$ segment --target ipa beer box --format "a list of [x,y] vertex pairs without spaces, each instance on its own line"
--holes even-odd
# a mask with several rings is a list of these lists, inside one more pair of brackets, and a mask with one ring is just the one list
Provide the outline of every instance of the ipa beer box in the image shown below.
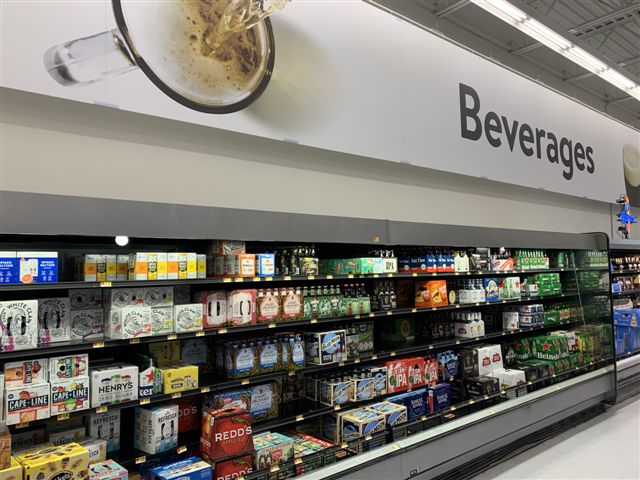
[[88,354],[80,354],[76,355],[72,355],[59,357],[53,357],[49,359],[49,380],[53,382],[66,379],[88,375]]
[[32,300],[18,301],[12,301],[0,302],[0,344],[3,351],[9,351],[29,349],[36,349],[38,345],[38,325],[37,321],[38,311],[38,300]]
[[57,282],[58,274],[58,252],[17,252],[16,255],[19,260],[19,277],[21,283],[53,283]]
[[217,410],[208,410],[203,412],[200,445],[200,450],[206,460],[213,462],[221,458],[230,457],[252,452],[254,448],[251,425],[251,414],[244,409],[232,408]]
[[89,476],[89,457],[87,449],[76,443],[70,443],[56,447],[46,447],[40,450],[33,450],[26,454],[18,455],[17,459],[22,464],[24,471],[24,476],[26,479],[49,480],[86,480]]
[[43,383],[48,382],[49,378],[48,373],[48,359],[39,359],[14,362],[9,362],[4,365],[4,380],[6,388],[23,385]]
[[7,425],[11,425],[25,423],[37,420],[49,418],[50,414],[50,383],[40,383],[13,387],[9,387],[5,389],[5,419]]
[[60,380],[51,382],[51,416],[56,415],[88,409],[90,403],[89,376],[81,376],[68,379]]
[[179,412],[178,405],[169,405],[146,407],[136,407],[135,414],[135,422],[136,428],[134,438],[134,448],[141,450],[149,454],[157,454],[168,450],[177,447],[178,437],[178,418]]
[[16,252],[0,251],[0,284],[10,284],[19,283],[19,267]]
[[105,337],[112,339],[128,339],[149,336],[152,334],[152,311],[151,307],[139,306],[131,306],[115,309],[107,310],[105,316],[105,321],[106,325],[105,332]]
[[114,461],[112,460],[106,460],[89,466],[89,480],[128,480],[128,471]]
[[63,298],[47,298],[38,300],[38,336],[40,345],[48,345],[52,343],[66,341],[70,341],[70,304],[68,296]]
[[105,440],[107,443],[107,452],[119,450],[120,446],[120,410],[115,410],[102,413],[91,413],[87,420],[87,432],[90,437]]
[[103,310],[81,310],[71,311],[71,340],[92,341],[104,339],[104,325]]
[[113,365],[90,370],[91,380],[91,407],[94,408],[101,406],[121,403],[136,400],[138,399],[138,379],[139,371],[137,366],[127,365]]

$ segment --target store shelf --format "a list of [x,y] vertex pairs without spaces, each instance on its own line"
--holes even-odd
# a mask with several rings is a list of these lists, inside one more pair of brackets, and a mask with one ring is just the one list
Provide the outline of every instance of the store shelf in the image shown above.
[[632,275],[635,274],[640,274],[640,270],[628,270],[624,271],[612,271],[611,274],[613,276]]
[[[556,300],[578,296],[574,291],[562,294],[532,297],[522,297],[518,299],[502,300],[491,302],[480,302],[464,304],[458,304],[434,307],[404,308],[372,312],[367,314],[332,317],[320,319],[316,319],[266,323],[262,324],[234,327],[226,327],[218,329],[209,329],[195,332],[144,337],[124,340],[112,340],[108,339],[91,342],[74,341],[70,342],[62,342],[29,350],[15,350],[0,353],[0,360],[19,358],[36,355],[56,355],[68,352],[87,351],[98,349],[120,347],[131,345],[153,343],[171,340],[182,340],[194,338],[238,334],[242,333],[284,330],[294,327],[336,323],[390,316],[408,315],[464,309],[471,309],[508,304],[520,304],[530,302]],[[607,292],[580,293],[583,297],[592,295],[607,294]]]
[[629,291],[625,291],[612,293],[612,296],[616,297],[620,296],[631,295],[640,294],[640,290],[627,290]]
[[257,277],[222,277],[176,280],[116,281],[94,282],[76,281],[49,283],[14,284],[0,284],[0,292],[15,291],[44,290],[63,290],[85,288],[117,288],[191,285],[210,285],[247,283],[251,285],[258,284],[271,284],[275,282],[304,282],[334,280],[345,280],[358,279],[363,280],[397,278],[435,278],[484,277],[507,276],[517,274],[523,274],[530,275],[544,273],[556,273],[586,271],[597,271],[608,270],[608,266],[600,268],[555,268],[536,270],[515,270],[460,272],[433,272],[415,273],[407,272],[372,274],[339,274],[297,275]]

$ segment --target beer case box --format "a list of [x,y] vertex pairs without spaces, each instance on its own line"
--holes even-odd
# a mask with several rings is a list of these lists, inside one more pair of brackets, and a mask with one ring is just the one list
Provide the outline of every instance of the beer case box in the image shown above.
[[89,376],[81,376],[72,378],[51,382],[51,416],[88,409],[90,403]]
[[75,355],[72,355],[49,358],[48,363],[49,373],[49,380],[52,382],[84,376],[88,376],[88,354],[79,354]]
[[85,427],[79,427],[72,429],[49,433],[48,438],[48,442],[55,446],[59,446],[70,443],[76,442],[80,439],[85,436]]
[[281,402],[281,388],[278,382],[271,382],[263,384],[249,387],[250,397],[250,405],[249,410],[252,417],[252,421],[262,421],[278,417],[279,409]]
[[[500,380],[500,387],[503,391],[509,389],[508,395],[511,399],[516,397],[527,393],[525,371],[514,369],[498,369],[493,372],[494,376]],[[522,386],[519,388],[515,388],[519,386]]]
[[7,387],[14,387],[22,385],[43,383],[48,382],[49,378],[48,364],[49,360],[45,359],[38,359],[4,363],[4,385]]
[[433,413],[441,411],[447,408],[451,405],[451,386],[447,383],[443,383],[427,387],[427,395],[429,407],[429,412]]
[[124,281],[128,280],[128,262],[129,256],[125,254],[118,254],[116,257],[116,281]]
[[215,277],[220,277],[224,276],[225,272],[225,255],[212,255],[208,263],[208,275]]
[[173,463],[154,468],[151,471],[149,477],[154,480],[212,480],[212,467],[206,462],[196,457],[192,457],[188,459],[177,461]]
[[349,412],[342,419],[342,441],[350,441],[367,435],[371,435],[385,430],[386,426],[386,415],[378,412],[366,409],[360,409]]
[[23,473],[22,466],[15,457],[10,457],[10,463],[8,467],[0,470],[0,480],[23,480]]
[[483,278],[483,286],[485,293],[485,301],[492,302],[499,301],[500,299],[499,283],[497,278],[492,277],[490,278]]
[[409,387],[408,375],[409,375],[407,362],[403,359],[399,360],[389,361],[384,363],[387,373],[387,379],[386,390],[388,394],[406,391]]
[[139,306],[128,306],[130,307],[119,308],[105,311],[105,337],[111,339],[128,339],[149,336],[152,334],[152,314],[151,307]]
[[71,311],[71,341],[89,341],[104,340],[104,319],[103,310],[81,310]]
[[427,392],[426,388],[420,388],[420,389],[410,392],[388,397],[386,401],[391,403],[405,406],[407,410],[408,419],[413,420],[429,413],[427,396]]
[[406,345],[415,341],[415,323],[413,318],[393,318],[382,323],[380,331],[380,340],[386,345],[394,347]]
[[406,406],[392,403],[387,401],[376,403],[367,406],[366,408],[379,414],[383,414],[385,417],[387,426],[394,426],[407,421],[408,419],[408,415]]
[[120,364],[122,365],[116,365],[96,368],[90,370],[91,384],[90,388],[91,396],[91,408],[107,405],[117,404],[132,401],[138,399],[138,392],[139,370],[137,366]]
[[495,377],[484,376],[482,377],[466,378],[463,382],[464,390],[466,398],[474,398],[492,394],[500,391],[500,383],[499,379]]
[[161,368],[166,368],[172,365],[179,363],[181,358],[181,345],[179,340],[172,341],[156,342],[149,344],[148,349],[156,364]]
[[326,380],[320,382],[319,386],[320,390],[320,394],[319,399],[320,403],[329,406],[346,404],[351,400],[353,384],[351,380],[337,381],[333,382]]
[[212,243],[212,254],[217,255],[242,254],[246,253],[246,247],[244,241],[229,240],[214,240]]
[[174,306],[169,306],[167,307],[151,307],[151,336],[174,333]]
[[229,254],[225,256],[225,275],[243,277],[256,277],[256,254]]
[[309,363],[323,365],[347,360],[346,330],[333,330],[331,331],[304,333],[305,347],[305,360]]
[[253,460],[251,454],[245,454],[233,458],[215,463],[214,468],[214,480],[229,480],[244,477],[253,471]]
[[248,289],[244,290],[236,290],[229,292],[227,302],[227,322],[232,326],[255,325],[257,320],[256,309],[256,303],[257,291],[254,289]]
[[148,280],[167,280],[168,274],[168,254],[165,252],[148,252]]
[[91,413],[87,418],[87,434],[91,437],[104,440],[107,442],[107,452],[119,450],[120,446],[120,410],[115,410],[102,413]]
[[502,313],[503,327],[503,331],[508,332],[518,330],[520,326],[519,321],[519,312],[515,311],[503,311]]
[[559,330],[550,332],[550,335],[555,336],[565,337],[566,338],[569,351],[575,350],[576,344],[576,334],[574,331]]
[[178,407],[178,433],[180,434],[200,429],[201,424],[200,409],[199,410],[200,400],[197,396],[192,396],[171,401]]
[[50,383],[39,383],[5,388],[5,420],[7,425],[11,425],[25,423],[37,420],[45,419],[50,417]]
[[264,432],[254,436],[254,464],[258,470],[289,461],[294,458],[294,443],[292,439],[282,434],[273,432]]
[[[84,256],[80,256],[75,259],[76,274],[78,279],[88,282],[94,282],[98,281],[98,265],[100,261],[100,255],[96,254],[85,254]],[[106,277],[106,268],[104,274]]]
[[85,310],[100,310],[103,306],[103,296],[102,289],[90,288],[86,289],[73,289],[69,290],[70,311]]
[[128,470],[124,468],[111,459],[89,465],[89,480],[129,480]]
[[562,358],[568,357],[569,351],[568,340],[563,336],[558,336],[547,335],[543,336],[536,336],[531,339],[533,357],[542,360],[558,360]]
[[379,396],[386,395],[387,391],[387,366],[375,366],[370,369],[371,379],[372,377],[373,381],[374,396]]
[[169,252],[167,257],[168,263],[168,267],[167,278],[171,280],[183,279],[187,279],[187,259],[186,254],[178,252]]
[[365,378],[360,378],[352,380],[352,385],[350,389],[351,395],[350,401],[358,402],[367,400],[371,400],[374,396],[374,380],[370,376]]
[[38,300],[38,337],[40,345],[48,345],[52,343],[66,341],[70,341],[70,304],[68,296],[63,298],[47,298]]
[[196,257],[197,266],[196,268],[197,274],[197,278],[206,278],[207,276],[207,255],[205,254],[197,254]]
[[21,283],[54,283],[58,281],[58,252],[15,252],[19,262],[19,277]]
[[0,284],[12,284],[19,283],[19,267],[16,252],[4,251],[0,251]]
[[415,307],[431,307],[444,306],[448,305],[448,298],[446,282],[445,280],[432,280],[428,281],[415,281]]
[[281,302],[277,290],[274,292],[270,290],[260,290],[257,295],[256,302],[256,320],[258,324],[268,323],[277,320],[281,315]]
[[23,428],[12,433],[11,440],[11,450],[14,456],[19,452],[32,448],[36,445],[45,443],[46,439],[45,427],[35,428],[23,430]]
[[10,467],[11,463],[11,452],[12,450],[11,435],[8,430],[0,433],[0,471],[4,470]]
[[220,290],[220,291],[200,292],[194,293],[194,303],[201,303],[203,306],[203,325],[205,329],[223,327],[227,321],[227,292]]
[[9,351],[31,349],[36,349],[38,345],[38,300],[27,300],[23,301],[17,300],[13,301],[0,302],[0,344],[2,347],[2,351]]
[[177,333],[182,333],[199,331],[203,329],[203,316],[204,312],[203,305],[199,303],[195,304],[175,305],[174,308],[174,331]]
[[257,276],[264,277],[271,276],[275,275],[275,254],[271,253],[264,253],[255,255],[256,271]]
[[181,342],[181,351],[180,362],[184,364],[203,365],[207,363],[208,357],[208,346],[206,338],[192,338],[190,339],[186,339]]
[[218,410],[207,410],[203,412],[200,442],[200,451],[206,460],[212,462],[222,458],[236,456],[253,452],[254,445],[251,427],[251,418],[250,413],[243,409],[237,408],[227,408]]
[[133,281],[144,281],[148,280],[148,264],[149,258],[147,252],[137,252],[129,254],[128,271],[128,280]]
[[186,391],[198,388],[198,366],[192,365],[177,365],[172,367],[162,369],[163,388],[164,394],[168,394]]
[[25,479],[50,480],[58,480],[62,478],[66,480],[86,480],[89,476],[89,455],[87,449],[76,443],[70,443],[59,447],[49,448],[45,448],[40,451],[36,451],[26,455],[19,455],[18,460],[22,465]]
[[113,254],[105,254],[106,266],[106,281],[117,281],[117,255]]
[[134,448],[149,454],[157,454],[177,447],[179,425],[179,410],[178,405],[173,404],[171,405],[136,407],[135,412],[135,423]]
[[89,463],[92,464],[105,461],[107,452],[107,441],[100,439],[88,438],[85,436],[79,439],[75,442],[87,449],[89,454]]

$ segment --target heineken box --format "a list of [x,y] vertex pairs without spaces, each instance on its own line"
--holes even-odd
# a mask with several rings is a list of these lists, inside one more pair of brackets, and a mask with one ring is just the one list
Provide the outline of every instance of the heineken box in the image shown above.
[[553,336],[549,335],[547,336],[537,336],[530,339],[532,346],[533,358],[544,360],[557,360],[568,357],[569,352],[568,341],[566,337],[562,336]]
[[568,344],[569,350],[571,351],[575,350],[576,342],[576,333],[572,331],[561,330],[557,330],[549,333],[551,334],[549,335],[556,336],[562,336],[566,337]]
[[544,325],[548,325],[555,324],[560,322],[560,313],[556,310],[548,310],[543,313],[543,323]]
[[517,340],[511,344],[513,347],[515,354],[515,360],[520,361],[526,360],[531,358],[533,351],[532,349],[531,338],[523,338]]
[[396,317],[379,323],[380,329],[380,339],[384,345],[395,346],[401,346],[415,341],[415,324],[413,318],[398,318]]

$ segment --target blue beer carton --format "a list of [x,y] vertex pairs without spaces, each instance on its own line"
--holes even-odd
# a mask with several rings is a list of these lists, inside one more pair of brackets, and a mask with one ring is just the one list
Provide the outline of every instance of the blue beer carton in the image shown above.
[[4,251],[0,251],[0,284],[6,284],[19,283],[19,267],[16,252]]
[[19,261],[19,278],[21,283],[55,283],[58,279],[58,252],[17,252],[17,257]]
[[427,400],[427,391],[424,387],[414,391],[408,392],[393,396],[387,398],[387,402],[403,405],[407,408],[407,412],[408,420],[413,420],[430,413]]
[[427,392],[429,407],[430,411],[434,413],[445,409],[451,404],[451,389],[449,383],[444,383],[428,387],[427,388]]
[[499,283],[497,278],[490,277],[492,278],[483,278],[483,285],[485,292],[485,300],[488,302],[492,302],[496,301],[496,302],[500,300],[499,289]]
[[275,253],[262,253],[260,254],[256,254],[256,274],[261,277],[274,276],[275,274]]
[[212,480],[212,466],[197,457],[191,457],[187,459],[152,469],[151,472],[151,480],[157,480]]

